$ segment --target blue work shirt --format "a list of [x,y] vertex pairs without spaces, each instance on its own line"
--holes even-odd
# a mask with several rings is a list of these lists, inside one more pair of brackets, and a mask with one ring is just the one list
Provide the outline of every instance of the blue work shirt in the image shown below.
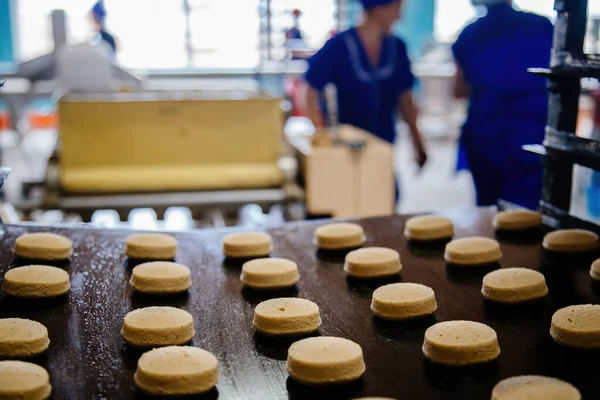
[[404,92],[413,88],[414,78],[404,42],[398,38],[390,35],[383,39],[380,61],[375,67],[369,59],[356,29],[351,29],[330,39],[320,51],[309,60],[309,68],[304,79],[316,90],[321,91],[330,83],[336,85],[339,119],[339,123],[352,125],[372,133],[393,144],[396,136],[396,118],[399,96]]
[[527,153],[521,149],[522,145],[542,143],[548,115],[548,97],[545,79],[526,72],[529,67],[549,67],[552,46],[553,26],[547,18],[534,14],[517,11],[507,4],[489,6],[487,14],[465,28],[452,48],[456,62],[463,71],[465,80],[471,89],[468,116],[463,128],[461,141],[462,149],[481,153],[496,165],[510,167],[508,163],[517,163],[521,167],[539,167],[539,158]]

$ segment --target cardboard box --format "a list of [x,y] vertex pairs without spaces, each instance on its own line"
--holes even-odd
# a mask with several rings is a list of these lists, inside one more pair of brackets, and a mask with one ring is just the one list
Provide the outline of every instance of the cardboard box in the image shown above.
[[319,132],[315,138],[322,138],[313,144],[310,137],[296,137],[288,139],[290,143],[298,151],[305,182],[307,211],[312,214],[329,214],[336,218],[363,217],[390,215],[395,212],[393,156],[392,145],[364,131],[350,126],[344,125],[339,128],[339,135],[342,141],[365,141],[363,150],[354,151],[344,144],[336,143],[328,133]]

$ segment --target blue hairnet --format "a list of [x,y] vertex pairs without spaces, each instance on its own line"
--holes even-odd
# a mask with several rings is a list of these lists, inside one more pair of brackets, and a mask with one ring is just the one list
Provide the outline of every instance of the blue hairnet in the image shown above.
[[371,9],[375,7],[386,5],[394,2],[398,0],[361,0],[364,9],[366,10]]
[[94,5],[91,11],[93,15],[96,19],[97,21],[102,22],[105,20],[106,16],[106,11],[103,0],[98,0]]

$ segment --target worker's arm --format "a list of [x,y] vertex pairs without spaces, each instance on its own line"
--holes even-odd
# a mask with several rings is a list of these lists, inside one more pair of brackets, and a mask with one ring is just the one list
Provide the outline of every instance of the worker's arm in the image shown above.
[[413,99],[412,91],[408,90],[400,95],[399,105],[400,111],[409,129],[415,153],[415,160],[420,167],[422,167],[426,164],[428,156],[423,141],[422,136],[417,123],[418,111]]
[[454,97],[457,99],[461,99],[466,98],[470,95],[470,89],[465,79],[463,69],[456,63],[456,72],[454,77],[453,90]]
[[309,85],[306,91],[306,98],[305,100],[307,116],[311,121],[316,128],[321,128],[325,127],[325,120],[320,104],[320,93],[316,89]]

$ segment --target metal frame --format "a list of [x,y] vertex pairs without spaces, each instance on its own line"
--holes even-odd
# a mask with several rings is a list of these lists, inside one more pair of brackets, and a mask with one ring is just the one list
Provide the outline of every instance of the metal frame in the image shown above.
[[554,44],[550,69],[532,69],[531,72],[548,77],[550,94],[548,123],[544,146],[525,146],[525,150],[542,155],[545,169],[541,208],[546,223],[555,228],[585,228],[600,232],[600,226],[584,221],[569,214],[571,203],[573,168],[575,164],[584,166],[600,171],[600,142],[575,136],[577,122],[579,98],[581,93],[581,79],[585,77],[600,78],[600,55],[584,55],[584,40],[586,36],[588,0],[555,0],[554,10],[558,11],[554,34]]

